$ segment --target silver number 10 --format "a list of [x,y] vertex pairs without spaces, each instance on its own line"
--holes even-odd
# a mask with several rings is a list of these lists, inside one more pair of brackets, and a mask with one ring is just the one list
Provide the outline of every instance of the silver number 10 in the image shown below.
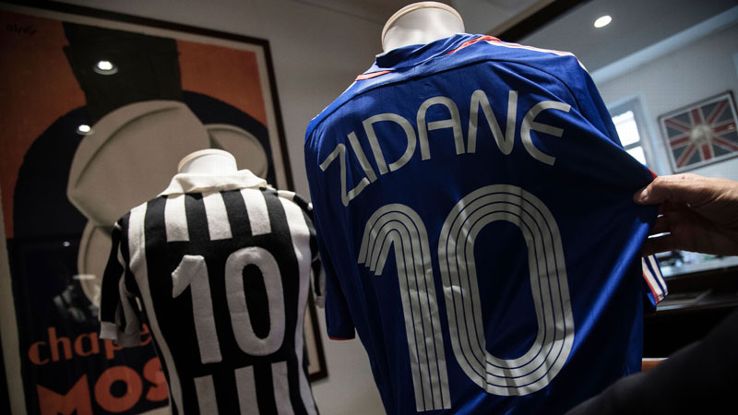
[[[488,393],[503,396],[526,395],[544,388],[559,372],[571,352],[574,336],[574,326],[561,238],[558,226],[550,211],[541,200],[519,187],[511,185],[490,185],[473,191],[458,201],[446,218],[439,237],[438,256],[447,318],[454,357],[467,376]],[[391,246],[394,246],[399,286],[401,295],[417,411],[425,411],[451,408],[445,356],[440,323],[427,233],[422,220],[417,213],[405,205],[389,204],[378,209],[366,223],[358,260],[377,275],[381,275]],[[535,339],[525,354],[513,359],[500,359],[487,351],[474,252],[477,235],[487,225],[498,221],[506,221],[518,227],[526,240],[532,296],[538,327]]]

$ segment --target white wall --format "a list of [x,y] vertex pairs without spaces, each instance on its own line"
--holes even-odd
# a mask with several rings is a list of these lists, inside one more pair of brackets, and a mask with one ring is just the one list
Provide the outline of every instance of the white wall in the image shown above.
[[[121,1],[67,0],[68,3],[267,39],[270,43],[293,177],[297,192],[308,195],[303,156],[303,138],[307,123],[349,85],[357,75],[367,69],[380,47],[381,26],[376,23],[298,2],[286,0],[219,0],[215,1],[179,0],[131,0]],[[371,373],[365,351],[358,340],[339,342],[327,340],[323,315],[320,310],[320,318],[329,374],[329,378],[312,385],[322,415],[338,414],[367,415],[384,413]]]
[[[734,96],[738,94],[738,62],[734,62],[734,56],[738,51],[738,21],[732,24],[645,64],[640,65],[619,77],[597,84],[604,101],[610,106],[635,97],[639,99],[644,111],[652,152],[655,170],[660,174],[670,174],[671,170],[667,153],[658,123],[658,117],[663,114],[703,99],[729,90],[733,92]],[[738,157],[697,169],[690,172],[709,176],[724,177],[738,180]]]

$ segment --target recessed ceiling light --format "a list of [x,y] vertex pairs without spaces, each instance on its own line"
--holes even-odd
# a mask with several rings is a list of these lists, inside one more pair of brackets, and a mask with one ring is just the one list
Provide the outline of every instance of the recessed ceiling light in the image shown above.
[[86,124],[82,124],[77,127],[77,133],[81,135],[87,135],[91,133],[92,132],[92,128],[88,125]]
[[595,20],[594,23],[594,27],[599,29],[604,27],[608,25],[612,22],[612,17],[609,15],[603,15]]
[[106,60],[100,60],[94,65],[93,69],[96,73],[104,75],[111,75],[116,74],[118,70],[116,66],[110,61]]

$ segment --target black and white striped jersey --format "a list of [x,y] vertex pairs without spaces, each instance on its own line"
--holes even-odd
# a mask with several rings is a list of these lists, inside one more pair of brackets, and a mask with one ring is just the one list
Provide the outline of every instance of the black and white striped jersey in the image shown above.
[[311,284],[310,276],[317,257],[309,204],[292,193],[268,188],[266,182],[245,169],[231,176],[176,175],[168,188],[156,198],[134,208],[116,223],[113,233],[113,246],[103,278],[101,298],[101,337],[114,340],[123,345],[139,344],[141,322],[148,322],[168,382],[173,413],[229,414],[317,414],[304,363],[303,320]]

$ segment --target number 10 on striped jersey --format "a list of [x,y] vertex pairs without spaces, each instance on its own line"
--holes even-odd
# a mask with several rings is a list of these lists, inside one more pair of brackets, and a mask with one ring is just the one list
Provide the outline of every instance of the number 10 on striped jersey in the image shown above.
[[[239,347],[244,353],[257,356],[265,356],[276,352],[283,343],[285,331],[285,310],[281,276],[278,265],[273,255],[261,247],[246,247],[238,250],[230,254],[225,263],[225,280],[228,304],[234,336]],[[197,255],[184,255],[179,265],[172,273],[172,297],[177,298],[189,285],[192,300],[195,328],[202,364],[220,362],[222,358],[215,324],[208,272],[204,257]],[[258,266],[264,280],[269,307],[269,319],[271,326],[269,333],[265,338],[258,337],[252,326],[244,291],[242,271],[248,265]]]

